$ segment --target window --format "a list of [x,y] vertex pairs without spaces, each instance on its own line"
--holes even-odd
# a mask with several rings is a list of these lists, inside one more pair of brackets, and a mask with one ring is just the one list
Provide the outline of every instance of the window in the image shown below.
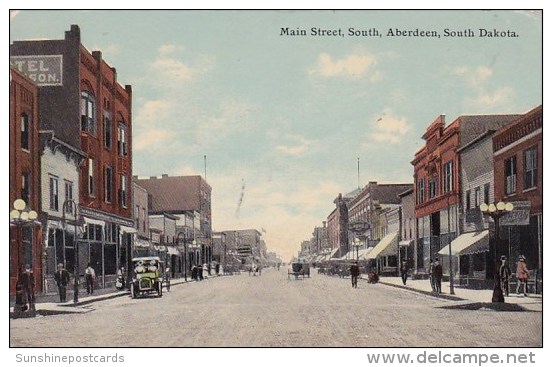
[[490,184],[488,183],[484,185],[484,203],[489,204],[490,202]]
[[118,154],[122,156],[126,156],[128,154],[127,150],[126,129],[125,125],[121,123],[119,124],[118,133]]
[[136,229],[139,229],[140,225],[140,209],[139,205],[136,205],[135,208],[135,214],[136,224],[135,222]]
[[24,112],[21,116],[21,148],[27,150],[29,150],[30,145],[29,138],[30,125],[29,116],[25,113]]
[[88,162],[88,190],[89,196],[94,196],[94,159],[89,157]]
[[[65,181],[65,202],[69,202],[69,201],[73,200],[73,183],[70,181]],[[72,205],[68,205],[66,209],[67,213],[72,214],[73,210],[73,206]]]
[[146,219],[147,221],[146,209],[144,208],[142,208],[143,214],[142,221],[143,219],[142,225],[143,223],[143,231],[146,231]]
[[28,204],[30,204],[29,200],[30,194],[30,175],[27,173],[23,173],[21,177],[22,181],[21,186],[21,199],[22,199]]
[[465,201],[466,205],[466,210],[470,210],[471,208],[471,191],[469,190],[467,191],[466,192],[466,197]]
[[537,149],[538,148],[534,147],[524,151],[525,172],[524,189],[532,188],[537,186],[537,175],[538,171],[537,164]]
[[104,187],[105,193],[104,191],[105,197],[105,202],[110,203],[112,202],[112,188],[113,176],[113,172],[111,167],[106,167],[105,170],[105,183]]
[[112,127],[111,116],[109,112],[108,111],[104,111],[104,124],[103,128],[104,134],[104,144],[105,148],[110,149],[111,149],[112,143]]
[[49,208],[52,210],[58,211],[59,209],[59,197],[58,182],[58,178],[56,177],[52,177],[52,175],[49,179],[49,197],[50,201]]
[[438,183],[437,177],[432,177],[431,179],[430,177],[428,184],[429,198],[432,198],[436,196],[437,194],[437,181]]
[[444,164],[443,169],[444,174],[443,179],[443,192],[449,192],[453,190],[453,161],[451,160]]
[[474,196],[475,202],[475,208],[479,208],[481,204],[481,191],[480,187],[476,187],[478,188],[475,188]]
[[516,193],[516,156],[513,156],[505,160],[505,179],[506,195],[510,195]]
[[121,174],[120,179],[121,177],[120,184],[121,184],[119,192],[119,203],[122,207],[126,208],[127,206],[127,177]]
[[87,132],[92,135],[96,135],[95,106],[95,99],[90,93],[86,92],[81,92],[81,130]]
[[423,203],[425,199],[424,195],[426,194],[424,193],[425,187],[425,182],[424,178],[420,178],[419,180],[418,178],[418,204],[419,204]]

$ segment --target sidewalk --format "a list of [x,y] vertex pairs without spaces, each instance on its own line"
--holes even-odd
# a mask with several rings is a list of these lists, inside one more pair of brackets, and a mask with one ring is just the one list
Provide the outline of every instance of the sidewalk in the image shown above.
[[[471,289],[463,287],[454,287],[454,295],[450,295],[450,287],[449,282],[442,282],[442,294],[437,294],[432,291],[429,280],[416,280],[408,279],[406,286],[402,284],[402,279],[399,277],[381,277],[379,283],[389,286],[395,287],[429,295],[457,302],[463,304],[472,303],[487,304],[491,303],[493,293],[493,289]],[[519,306],[525,310],[532,311],[542,312],[542,295],[529,294],[527,297],[510,293],[510,296],[505,297],[505,303]]]
[[[79,289],[79,299],[77,303],[74,303],[73,296],[73,289],[67,289],[67,302],[63,303],[58,302],[60,296],[56,293],[38,294],[35,298],[35,306],[36,314],[45,316],[50,315],[76,313],[84,313],[93,311],[94,309],[90,304],[95,302],[123,296],[130,296],[129,290],[118,290],[114,288],[96,289],[93,295],[88,295],[85,290]],[[184,278],[171,279],[171,288],[186,283]],[[13,317],[14,308],[13,299],[10,303],[10,318]],[[196,283],[189,278],[187,283]],[[209,276],[206,281],[210,278],[216,278],[216,276]]]

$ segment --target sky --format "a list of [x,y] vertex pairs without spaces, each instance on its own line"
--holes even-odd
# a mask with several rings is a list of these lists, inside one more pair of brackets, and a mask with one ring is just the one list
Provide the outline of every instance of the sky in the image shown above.
[[[374,180],[380,183],[413,183],[412,158],[424,142],[421,137],[428,125],[443,113],[448,124],[462,114],[524,113],[542,103],[542,14],[529,11],[367,11],[298,11],[294,10],[266,11],[49,11],[14,11],[10,18],[10,41],[32,39],[61,39],[73,23],[80,26],[82,43],[89,51],[101,50],[105,60],[117,69],[119,83],[133,85],[133,174],[143,177],[161,175],[205,175],[212,189],[213,230],[256,228],[261,231],[269,249],[288,259],[297,253],[303,240],[310,240],[314,226],[320,226],[335,207],[334,199]],[[441,37],[388,37],[388,30],[435,30]],[[514,31],[519,37],[479,37],[480,29]],[[378,30],[382,37],[348,36],[348,30]],[[341,30],[343,36],[311,35],[311,28]],[[446,28],[461,33],[472,28],[476,37],[444,37]],[[282,35],[282,28],[307,31],[307,36]]]

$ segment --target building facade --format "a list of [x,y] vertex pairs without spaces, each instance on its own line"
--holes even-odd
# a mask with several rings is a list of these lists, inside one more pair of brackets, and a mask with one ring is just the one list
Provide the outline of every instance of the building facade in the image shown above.
[[116,70],[105,62],[100,51],[89,52],[81,43],[80,28],[73,24],[63,40],[14,41],[10,48],[10,64],[37,82],[40,92],[39,114],[41,130],[52,130],[59,140],[84,152],[87,158],[80,168],[79,201],[78,216],[84,219],[87,228],[78,244],[79,259],[83,258],[88,260],[78,263],[79,273],[83,273],[88,262],[92,264],[100,280],[99,286],[106,286],[106,282],[114,282],[116,271],[119,266],[125,264],[130,268],[133,226],[131,201],[132,197],[130,179],[132,175],[132,89],[130,85],[123,86],[118,82]]
[[496,132],[493,136],[494,178],[494,190],[495,202],[501,201],[514,203],[514,211],[500,219],[500,242],[499,249],[501,253],[507,254],[512,266],[520,255],[524,255],[532,277],[542,280],[543,256],[543,155],[543,119],[542,104]]
[[[25,212],[31,211],[40,212],[40,165],[38,88],[34,82],[14,68],[10,68],[10,85],[9,150],[9,194],[10,212],[14,210],[14,202],[18,199],[22,199],[25,203]],[[21,218],[13,218],[10,214],[9,253],[10,257],[9,261],[10,295],[15,294],[15,286],[20,272],[25,264],[30,264],[36,280],[38,292],[42,289],[43,266],[42,259],[42,227],[33,220],[21,220]]]

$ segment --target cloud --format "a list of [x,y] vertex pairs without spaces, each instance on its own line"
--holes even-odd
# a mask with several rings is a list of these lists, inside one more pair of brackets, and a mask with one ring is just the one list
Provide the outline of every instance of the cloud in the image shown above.
[[170,102],[165,100],[146,101],[138,111],[134,120],[134,125],[133,150],[138,151],[146,150],[151,151],[159,151],[170,141],[174,138],[174,134],[171,134],[170,131],[163,129],[158,122],[166,119],[169,115],[172,107]]
[[376,56],[365,53],[354,53],[346,56],[340,59],[333,59],[332,56],[327,53],[323,53],[319,55],[316,66],[308,72],[309,74],[327,78],[336,77],[344,77],[353,78],[369,76],[371,81],[378,81],[381,77],[380,73],[376,70],[374,68],[378,61]]
[[494,72],[492,68],[485,66],[469,67],[471,66],[461,66],[452,69],[452,74],[459,76],[462,80],[473,92],[469,94],[463,99],[467,108],[472,113],[482,113],[494,111],[498,109],[507,109],[514,96],[514,89],[508,86],[502,86],[492,91],[490,85]]
[[287,140],[293,140],[293,144],[277,145],[275,148],[278,152],[293,156],[298,156],[308,151],[311,145],[310,141],[301,136],[286,135]]
[[372,130],[369,134],[369,139],[376,142],[396,144],[400,143],[403,136],[409,131],[411,127],[407,122],[405,117],[394,115],[391,109],[387,108],[381,113],[373,116],[372,118],[374,122],[370,122]]
[[183,81],[189,81],[208,72],[211,68],[213,64],[213,58],[205,55],[197,55],[191,60],[184,61],[180,58],[180,54],[184,49],[182,46],[167,44],[159,47],[156,58],[150,64],[151,74],[156,76],[154,80],[157,84],[165,86],[170,85],[175,85],[180,86]]

